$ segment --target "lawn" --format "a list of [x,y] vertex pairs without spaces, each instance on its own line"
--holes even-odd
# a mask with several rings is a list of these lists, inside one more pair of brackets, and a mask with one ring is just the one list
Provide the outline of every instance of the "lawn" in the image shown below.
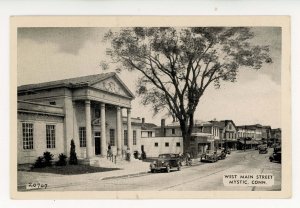
[[56,166],[41,168],[32,168],[29,172],[51,173],[55,174],[68,175],[75,175],[91,173],[102,172],[118,170],[121,170],[118,168],[110,168],[96,167],[85,165],[68,165],[66,166]]

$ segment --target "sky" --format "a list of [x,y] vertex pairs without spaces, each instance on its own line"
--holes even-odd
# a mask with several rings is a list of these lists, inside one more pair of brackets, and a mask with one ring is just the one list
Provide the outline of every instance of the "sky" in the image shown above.
[[[236,125],[246,125],[259,123],[263,125],[270,125],[274,128],[281,127],[280,111],[281,95],[281,29],[270,27],[258,27],[251,28],[255,35],[252,42],[259,45],[269,45],[273,63],[265,65],[259,70],[240,68],[236,83],[225,82],[221,84],[221,89],[208,88],[202,97],[195,113],[195,118],[201,120],[210,120],[214,119],[221,120],[233,120]],[[108,31],[109,28],[18,28],[18,50],[17,59],[18,63],[17,72],[18,86],[26,84],[30,84],[50,81],[88,75],[108,72],[103,70],[99,64],[103,61],[110,62],[105,52],[109,45],[103,41],[104,34]],[[144,117],[147,122],[152,122],[159,125],[161,118],[167,119],[167,122],[171,122],[171,118],[167,118],[164,114],[159,114],[153,117],[153,113],[150,107],[145,107],[140,104],[140,98],[136,97],[132,102],[132,117]],[[119,75],[122,80],[133,93],[135,92],[137,78],[141,75],[137,72],[130,72],[123,70]]]

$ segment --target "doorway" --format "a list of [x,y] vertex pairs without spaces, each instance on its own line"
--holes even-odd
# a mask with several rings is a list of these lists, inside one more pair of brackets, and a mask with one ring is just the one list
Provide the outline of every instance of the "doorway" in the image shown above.
[[96,131],[94,132],[95,146],[95,155],[100,155],[101,153],[101,133],[100,131]]

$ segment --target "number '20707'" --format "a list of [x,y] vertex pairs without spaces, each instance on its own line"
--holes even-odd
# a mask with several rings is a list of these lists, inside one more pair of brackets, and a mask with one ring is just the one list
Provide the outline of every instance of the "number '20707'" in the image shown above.
[[26,189],[46,189],[48,185],[47,184],[35,183],[29,183],[26,185]]

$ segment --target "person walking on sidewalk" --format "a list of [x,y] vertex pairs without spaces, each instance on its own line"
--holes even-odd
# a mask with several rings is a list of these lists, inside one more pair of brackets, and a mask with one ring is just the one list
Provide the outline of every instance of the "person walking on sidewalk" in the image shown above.
[[110,143],[108,145],[108,149],[107,156],[111,161],[112,159],[112,155],[113,157],[112,150]]
[[126,151],[126,160],[129,161],[130,161],[131,153],[130,152],[130,148],[128,147]]
[[191,166],[192,164],[190,152],[189,154],[187,151],[186,156],[186,164],[187,166]]

